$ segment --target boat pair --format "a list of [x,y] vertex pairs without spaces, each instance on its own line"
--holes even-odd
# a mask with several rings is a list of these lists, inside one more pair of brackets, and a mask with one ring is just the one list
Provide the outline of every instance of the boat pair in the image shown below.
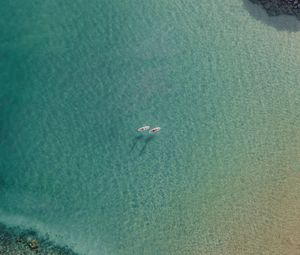
[[157,127],[150,129],[150,126],[145,126],[138,128],[137,131],[142,132],[149,130],[149,133],[158,133],[156,132],[160,131],[161,128],[159,127]]

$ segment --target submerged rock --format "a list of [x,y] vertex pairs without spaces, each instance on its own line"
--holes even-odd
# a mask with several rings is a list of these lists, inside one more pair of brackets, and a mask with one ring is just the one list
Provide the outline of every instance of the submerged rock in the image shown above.
[[38,246],[38,241],[34,239],[33,240],[29,240],[28,243],[28,247],[29,245],[30,249],[34,250],[38,248],[39,244]]
[[0,223],[0,255],[31,255],[35,254],[48,255],[78,255],[67,247],[58,246],[52,242],[48,239],[42,236],[39,236],[35,231],[16,228],[8,227]]
[[296,16],[300,21],[300,0],[249,0],[252,2],[256,4],[260,4],[266,11],[270,16],[287,15],[291,15]]

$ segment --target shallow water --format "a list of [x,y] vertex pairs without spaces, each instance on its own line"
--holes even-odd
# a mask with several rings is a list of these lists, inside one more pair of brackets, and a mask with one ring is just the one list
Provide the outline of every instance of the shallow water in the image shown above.
[[[77,253],[88,254],[229,254],[232,249],[243,254],[281,254],[279,249],[261,244],[264,232],[277,224],[274,210],[286,180],[299,173],[299,97],[299,33],[270,26],[268,17],[259,8],[251,10],[240,0],[229,0],[223,5],[209,1],[148,1],[144,3],[133,1],[73,1],[67,4],[56,1],[12,1],[2,4],[0,25],[2,30],[0,71],[1,171],[0,222],[34,228],[57,242],[71,246]],[[153,137],[147,134],[141,135],[134,130],[144,124],[162,127],[161,132]],[[296,19],[283,18],[296,27]],[[235,243],[242,235],[249,241]]]

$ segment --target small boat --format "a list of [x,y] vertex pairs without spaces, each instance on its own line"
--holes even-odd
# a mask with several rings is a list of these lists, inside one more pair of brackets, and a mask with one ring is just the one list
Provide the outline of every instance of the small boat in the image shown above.
[[143,132],[149,129],[151,127],[149,126],[145,126],[138,128],[137,131],[142,132]]
[[160,127],[156,127],[151,129],[150,128],[149,133],[158,133],[156,132],[160,131],[161,128]]

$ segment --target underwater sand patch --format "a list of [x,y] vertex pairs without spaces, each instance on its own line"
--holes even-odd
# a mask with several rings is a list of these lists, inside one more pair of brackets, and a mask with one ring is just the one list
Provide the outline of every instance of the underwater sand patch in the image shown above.
[[242,222],[238,229],[234,229],[233,235],[224,248],[223,254],[240,255],[262,254],[283,255],[300,255],[300,173],[290,172],[285,182],[277,186],[270,185],[266,186],[266,192],[263,197],[257,203],[256,207],[257,215],[249,218],[246,222]]

